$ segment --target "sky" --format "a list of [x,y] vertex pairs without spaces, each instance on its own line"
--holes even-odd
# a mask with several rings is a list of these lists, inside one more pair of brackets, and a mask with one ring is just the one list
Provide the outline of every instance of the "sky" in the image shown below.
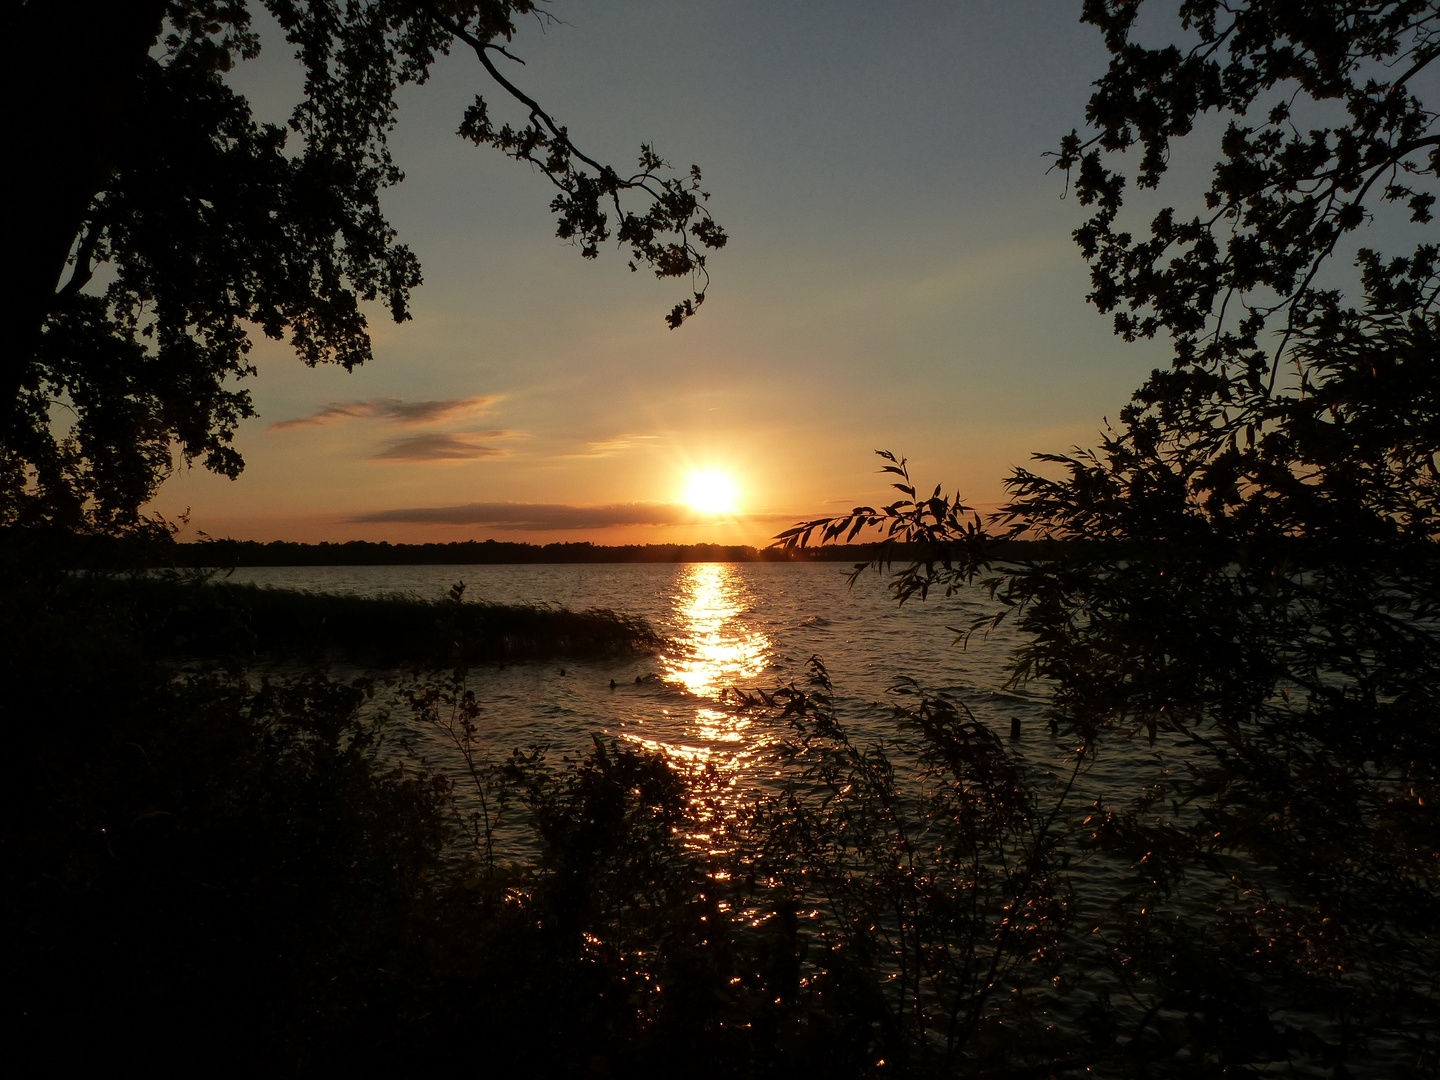
[[[683,281],[629,273],[625,253],[612,247],[592,262],[555,237],[548,183],[527,166],[461,141],[454,130],[476,92],[517,122],[472,56],[456,51],[424,86],[404,89],[391,148],[407,179],[385,196],[388,215],[425,270],[406,324],[372,312],[374,361],[354,371],[304,367],[285,344],[258,341],[249,385],[259,416],[242,424],[235,441],[248,465],[238,481],[183,467],[164,484],[152,508],[173,518],[189,510],[185,534],[263,540],[709,542],[761,544],[790,523],[890,500],[874,450],[906,456],[921,486],[943,485],[983,509],[1004,499],[1003,478],[1035,454],[1091,444],[1152,368],[1165,362],[1163,344],[1125,345],[1085,299],[1089,273],[1070,236],[1085,214],[1043,155],[1083,119],[1085,98],[1107,60],[1097,31],[1079,25],[1079,0],[827,0],[826,4],[739,0],[553,0],[558,26],[522,25],[507,75],[543,104],[589,155],[628,166],[644,142],[682,169],[698,163],[729,244],[710,258],[711,285],[700,314],[671,331],[662,316],[688,292]],[[299,74],[284,43],[269,33],[261,56],[232,73],[262,118],[283,119],[298,94]],[[712,491],[690,507],[698,473],[730,483],[734,497]]]

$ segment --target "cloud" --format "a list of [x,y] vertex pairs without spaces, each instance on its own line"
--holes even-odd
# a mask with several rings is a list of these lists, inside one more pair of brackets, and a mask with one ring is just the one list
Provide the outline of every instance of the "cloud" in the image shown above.
[[614,456],[658,437],[654,435],[621,435],[611,439],[588,442],[583,450],[563,456],[571,458],[604,457]]
[[474,503],[457,506],[386,510],[358,516],[352,520],[356,522],[397,522],[427,524],[483,525],[526,530],[564,530],[629,525],[671,525],[694,522],[694,512],[681,504],[665,503],[636,503],[586,507],[556,504],[497,502],[493,503]]
[[473,416],[487,411],[501,399],[497,395],[409,402],[397,398],[389,398],[349,402],[333,402],[321,409],[302,417],[272,423],[267,430],[283,430],[308,426],[321,426],[348,419],[377,419],[404,426],[411,426],[439,422],[465,416]]
[[[457,460],[471,460],[504,455],[505,451],[500,448],[472,443],[461,437],[444,433],[427,433],[403,438],[393,442],[373,456],[373,460],[389,460],[419,462]],[[473,433],[482,437],[502,436],[508,433],[501,431]]]
[[[355,523],[399,523],[453,525],[481,525],[504,529],[532,531],[553,531],[629,526],[660,526],[689,525],[709,520],[682,503],[631,503],[597,506],[504,502],[492,502],[439,507],[383,510],[351,518]],[[741,515],[743,521],[794,521],[793,515],[783,514]]]

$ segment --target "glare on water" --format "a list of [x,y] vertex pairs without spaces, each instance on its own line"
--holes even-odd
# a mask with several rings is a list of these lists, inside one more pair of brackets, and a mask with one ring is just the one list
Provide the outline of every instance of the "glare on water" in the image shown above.
[[665,657],[667,676],[697,696],[717,698],[727,687],[747,684],[763,673],[769,661],[771,642],[764,634],[745,625],[741,618],[749,606],[746,586],[733,563],[694,563],[685,567],[672,602],[681,627],[679,650]]
[[806,681],[808,658],[820,656],[836,682],[835,704],[841,719],[866,739],[895,734],[886,689],[903,676],[959,698],[999,730],[1008,732],[1012,715],[1023,715],[1025,736],[1042,751],[1050,742],[1038,717],[1043,691],[1003,690],[1008,652],[1016,642],[1009,626],[960,650],[949,627],[968,625],[974,615],[988,609],[981,590],[897,607],[881,575],[866,575],[850,588],[843,567],[830,563],[575,564],[241,568],[231,580],[360,596],[400,592],[435,599],[460,580],[468,584],[466,596],[498,603],[560,603],[572,609],[607,608],[644,618],[669,641],[659,655],[582,661],[563,660],[474,668],[469,682],[483,706],[479,732],[488,753],[500,760],[514,748],[548,745],[556,758],[588,754],[595,737],[625,739],[667,755],[675,764],[713,768],[741,787],[769,784],[769,757],[789,727],[773,710],[745,708],[724,692],[730,687],[751,691]]
[[629,739],[689,765],[713,765],[726,772],[740,768],[759,748],[752,718],[724,706],[721,699],[728,688],[753,685],[767,671],[772,655],[772,639],[743,619],[752,606],[747,584],[735,565],[720,563],[698,563],[685,566],[678,577],[672,601],[675,628],[671,645],[662,658],[665,681],[682,688],[697,699],[669,738],[647,738],[635,732],[626,732]]

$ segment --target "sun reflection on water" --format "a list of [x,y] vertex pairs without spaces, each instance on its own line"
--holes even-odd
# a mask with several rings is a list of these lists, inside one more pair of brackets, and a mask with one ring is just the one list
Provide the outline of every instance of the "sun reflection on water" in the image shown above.
[[673,605],[680,624],[676,651],[666,657],[667,677],[696,695],[716,698],[728,687],[753,680],[766,670],[772,644],[764,634],[747,627],[741,619],[750,605],[743,579],[733,565],[721,563],[689,564],[678,583]]
[[635,742],[668,755],[677,765],[711,767],[732,777],[769,742],[769,737],[756,729],[755,721],[741,710],[728,707],[722,698],[729,687],[753,687],[767,671],[772,657],[772,642],[766,634],[747,624],[745,617],[752,603],[746,583],[736,567],[720,562],[687,565],[678,576],[673,597],[674,627],[671,646],[662,657],[664,681],[702,700],[675,718],[681,722],[659,739],[629,734]]

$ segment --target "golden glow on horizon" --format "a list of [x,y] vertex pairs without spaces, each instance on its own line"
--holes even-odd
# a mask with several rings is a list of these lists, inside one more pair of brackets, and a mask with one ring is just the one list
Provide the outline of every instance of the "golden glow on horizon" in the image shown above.
[[737,507],[737,487],[733,479],[726,473],[713,469],[694,473],[688,478],[684,500],[691,508],[702,514],[719,516],[733,514]]

